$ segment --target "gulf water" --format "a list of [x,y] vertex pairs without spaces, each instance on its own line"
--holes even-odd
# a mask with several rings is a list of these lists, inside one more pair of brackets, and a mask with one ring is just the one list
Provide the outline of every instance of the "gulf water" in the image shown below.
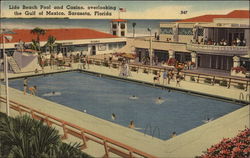
[[[108,33],[110,32],[110,24],[111,20],[109,19],[68,19],[38,18],[23,19],[19,18],[21,19],[1,19],[1,28],[14,29],[32,29],[36,27],[39,27],[44,29],[53,28],[88,28]],[[165,22],[176,21],[174,20],[152,20],[138,19],[134,20],[132,19],[128,19],[127,22],[128,23],[127,27],[128,35],[131,36],[133,32],[133,28],[131,24],[136,23],[135,30],[135,34],[138,36],[142,36],[149,35],[148,29],[149,27],[152,29],[152,33],[158,32],[159,28],[160,22]]]

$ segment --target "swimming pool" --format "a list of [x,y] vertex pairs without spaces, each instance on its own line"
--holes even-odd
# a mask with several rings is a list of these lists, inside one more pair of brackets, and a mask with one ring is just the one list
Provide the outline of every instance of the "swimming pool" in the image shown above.
[[[69,72],[65,73],[60,73],[51,75],[28,78],[28,82],[30,86],[37,85],[38,89],[37,96],[47,99],[83,112],[85,111],[89,114],[127,127],[132,119],[135,124],[136,130],[159,138],[164,140],[169,138],[174,131],[178,134],[180,134],[203,124],[203,120],[207,119],[207,117],[215,119],[240,108],[241,105],[215,100],[208,98],[191,95],[180,92],[164,90],[157,88],[134,83],[121,81],[103,77],[76,72]],[[10,86],[18,89],[23,90],[23,79],[10,80]],[[113,112],[116,117],[115,121],[111,118]],[[160,96],[161,100],[157,100]],[[131,98],[132,95],[136,96]]]

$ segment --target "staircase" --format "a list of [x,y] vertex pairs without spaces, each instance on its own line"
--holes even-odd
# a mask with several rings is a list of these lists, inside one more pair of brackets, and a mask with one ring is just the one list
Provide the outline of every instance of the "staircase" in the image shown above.
[[14,73],[20,73],[21,71],[21,70],[17,63],[13,57],[8,57],[8,62],[10,65]]

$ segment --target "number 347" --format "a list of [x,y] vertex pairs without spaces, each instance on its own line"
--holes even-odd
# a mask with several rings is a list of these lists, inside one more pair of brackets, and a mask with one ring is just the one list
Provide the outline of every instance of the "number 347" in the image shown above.
[[189,11],[183,10],[179,13],[182,14],[187,14],[188,12]]

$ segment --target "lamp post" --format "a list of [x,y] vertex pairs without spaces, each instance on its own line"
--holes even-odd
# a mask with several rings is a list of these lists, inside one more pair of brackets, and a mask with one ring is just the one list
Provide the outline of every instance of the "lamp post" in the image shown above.
[[150,62],[150,66],[154,65],[153,64],[153,59],[152,46],[152,30],[149,26],[148,30],[150,33],[150,39],[149,52]]
[[8,65],[7,54],[5,52],[5,39],[10,40],[12,39],[12,36],[6,35],[5,37],[5,34],[14,34],[13,32],[4,30],[1,30],[2,37],[3,43],[3,47],[2,45],[3,50],[4,62],[4,67],[5,81],[5,85],[6,101],[6,113],[8,117],[9,115],[9,96],[8,81]]

